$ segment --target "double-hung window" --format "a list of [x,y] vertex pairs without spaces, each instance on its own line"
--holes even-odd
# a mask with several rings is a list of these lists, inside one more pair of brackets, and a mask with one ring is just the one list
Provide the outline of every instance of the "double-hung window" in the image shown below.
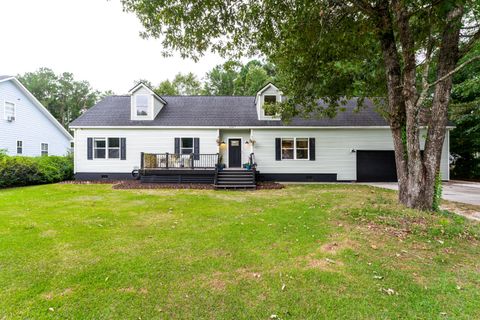
[[106,139],[104,138],[95,138],[94,141],[94,158],[97,159],[105,159],[106,157]]
[[108,138],[108,158],[111,159],[119,159],[120,157],[120,138]]
[[136,95],[135,97],[136,115],[139,116],[148,116],[149,96],[147,95]]
[[95,159],[120,159],[120,138],[94,138],[93,147],[93,154]]
[[282,160],[309,160],[309,138],[281,138],[281,152]]
[[48,156],[48,143],[41,143],[41,156]]
[[14,103],[5,101],[4,106],[4,113],[5,119],[11,121],[14,119],[15,119],[15,105]]
[[17,141],[17,154],[21,155],[23,152],[23,141]]
[[194,145],[193,138],[181,138],[180,151],[181,154],[192,154],[194,151]]

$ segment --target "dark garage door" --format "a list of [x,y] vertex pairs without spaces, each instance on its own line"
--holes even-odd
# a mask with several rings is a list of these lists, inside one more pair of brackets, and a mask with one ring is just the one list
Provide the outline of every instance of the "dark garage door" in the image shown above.
[[397,181],[396,167],[395,160],[394,151],[375,151],[357,150],[357,181],[362,182],[392,182]]

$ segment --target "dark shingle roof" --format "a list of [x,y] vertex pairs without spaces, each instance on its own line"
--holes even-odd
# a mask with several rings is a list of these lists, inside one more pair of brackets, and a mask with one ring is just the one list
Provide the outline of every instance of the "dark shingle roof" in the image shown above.
[[71,123],[71,126],[175,126],[229,127],[233,126],[250,127],[273,126],[316,126],[327,127],[350,126],[388,126],[387,122],[374,110],[373,103],[369,100],[364,101],[366,106],[356,113],[356,99],[350,100],[344,107],[346,111],[339,111],[335,118],[314,118],[310,119],[296,118],[287,123],[274,120],[258,120],[254,96],[163,96],[167,103],[153,121],[136,121],[130,120],[130,96],[108,96]]

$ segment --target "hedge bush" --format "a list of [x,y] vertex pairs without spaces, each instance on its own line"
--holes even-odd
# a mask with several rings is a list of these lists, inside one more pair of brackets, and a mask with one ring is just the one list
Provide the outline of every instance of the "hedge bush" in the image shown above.
[[73,158],[70,156],[63,157],[55,156],[31,157],[15,156],[10,156],[0,153],[0,188],[23,186],[41,184],[53,183],[73,179]]

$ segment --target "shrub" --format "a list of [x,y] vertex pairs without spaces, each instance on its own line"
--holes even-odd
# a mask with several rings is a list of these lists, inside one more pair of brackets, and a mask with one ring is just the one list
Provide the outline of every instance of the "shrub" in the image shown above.
[[73,177],[73,161],[72,157],[61,157],[57,156],[39,157],[8,156],[4,154],[0,154],[0,188],[41,184],[52,183],[72,179]]

